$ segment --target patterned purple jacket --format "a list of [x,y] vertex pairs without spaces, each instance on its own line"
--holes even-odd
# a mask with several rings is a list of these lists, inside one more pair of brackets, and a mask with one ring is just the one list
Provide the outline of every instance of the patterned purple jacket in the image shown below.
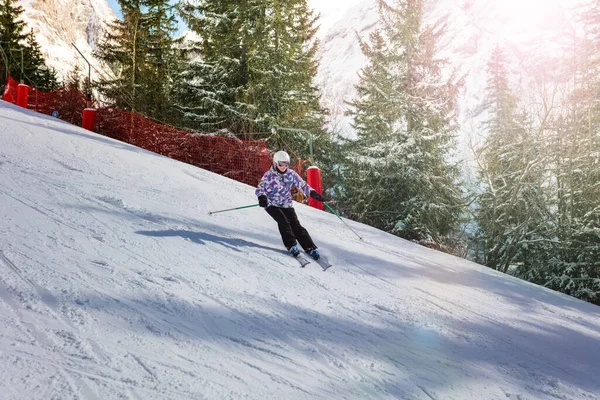
[[288,168],[285,173],[281,173],[275,170],[275,167],[272,167],[264,174],[255,192],[256,196],[266,195],[270,206],[285,208],[292,208],[292,197],[291,193],[292,187],[298,188],[308,197],[312,189],[294,170]]

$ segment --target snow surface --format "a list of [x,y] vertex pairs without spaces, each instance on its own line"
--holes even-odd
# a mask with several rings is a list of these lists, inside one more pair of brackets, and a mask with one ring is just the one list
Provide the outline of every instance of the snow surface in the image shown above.
[[497,273],[484,267],[419,246],[364,225],[347,221],[364,239],[363,243],[334,216],[298,203],[299,218],[335,266],[324,273],[315,262],[303,270],[283,250],[275,224],[263,210],[254,208],[208,216],[210,211],[256,203],[252,187],[75,127],[60,121],[0,101],[0,387],[1,399],[457,399],[600,399],[600,307]]

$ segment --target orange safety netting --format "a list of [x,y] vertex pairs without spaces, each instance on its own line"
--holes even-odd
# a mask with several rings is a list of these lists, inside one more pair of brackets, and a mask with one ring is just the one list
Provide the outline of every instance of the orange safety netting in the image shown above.
[[[107,107],[98,109],[96,114],[95,131],[100,134],[123,141],[156,153],[211,171],[255,187],[264,173],[271,165],[271,156],[264,140],[248,140],[204,134],[192,133],[157,123],[138,114]],[[44,92],[33,89],[29,92],[28,108],[49,115],[55,114],[61,119],[80,126],[82,122],[82,111],[86,108],[87,102],[85,95],[72,88],[64,88],[53,92]],[[18,83],[10,77],[5,91],[11,102],[16,103]],[[294,169],[300,173],[303,173],[303,163],[299,162]]]
[[51,92],[44,92],[33,88],[29,91],[28,108],[44,114],[51,115],[56,111],[57,117],[72,124],[81,126],[82,120],[82,110],[86,108],[87,104],[87,100],[84,94],[71,87],[67,87]]
[[168,126],[156,123],[138,114],[123,111],[108,107],[98,109],[96,117],[96,132],[175,159],[222,175],[250,185],[255,186],[271,164],[271,157],[264,140],[257,140],[243,141],[238,139],[204,134],[191,133]]

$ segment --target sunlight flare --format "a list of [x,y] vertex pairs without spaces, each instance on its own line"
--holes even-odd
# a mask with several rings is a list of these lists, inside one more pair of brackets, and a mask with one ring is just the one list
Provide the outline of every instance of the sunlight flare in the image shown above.
[[554,17],[559,4],[556,0],[504,0],[496,2],[498,17],[497,21],[499,25],[497,31],[508,39],[513,39],[517,36],[546,29],[556,21]]

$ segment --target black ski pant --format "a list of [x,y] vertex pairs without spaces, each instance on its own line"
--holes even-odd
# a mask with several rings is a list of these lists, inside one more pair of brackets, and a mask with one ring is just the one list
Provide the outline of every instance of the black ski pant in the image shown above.
[[309,234],[305,228],[301,226],[296,214],[294,208],[283,208],[272,206],[268,206],[266,210],[272,218],[276,221],[284,244],[287,249],[294,245],[297,241],[304,250],[308,250],[316,247]]

